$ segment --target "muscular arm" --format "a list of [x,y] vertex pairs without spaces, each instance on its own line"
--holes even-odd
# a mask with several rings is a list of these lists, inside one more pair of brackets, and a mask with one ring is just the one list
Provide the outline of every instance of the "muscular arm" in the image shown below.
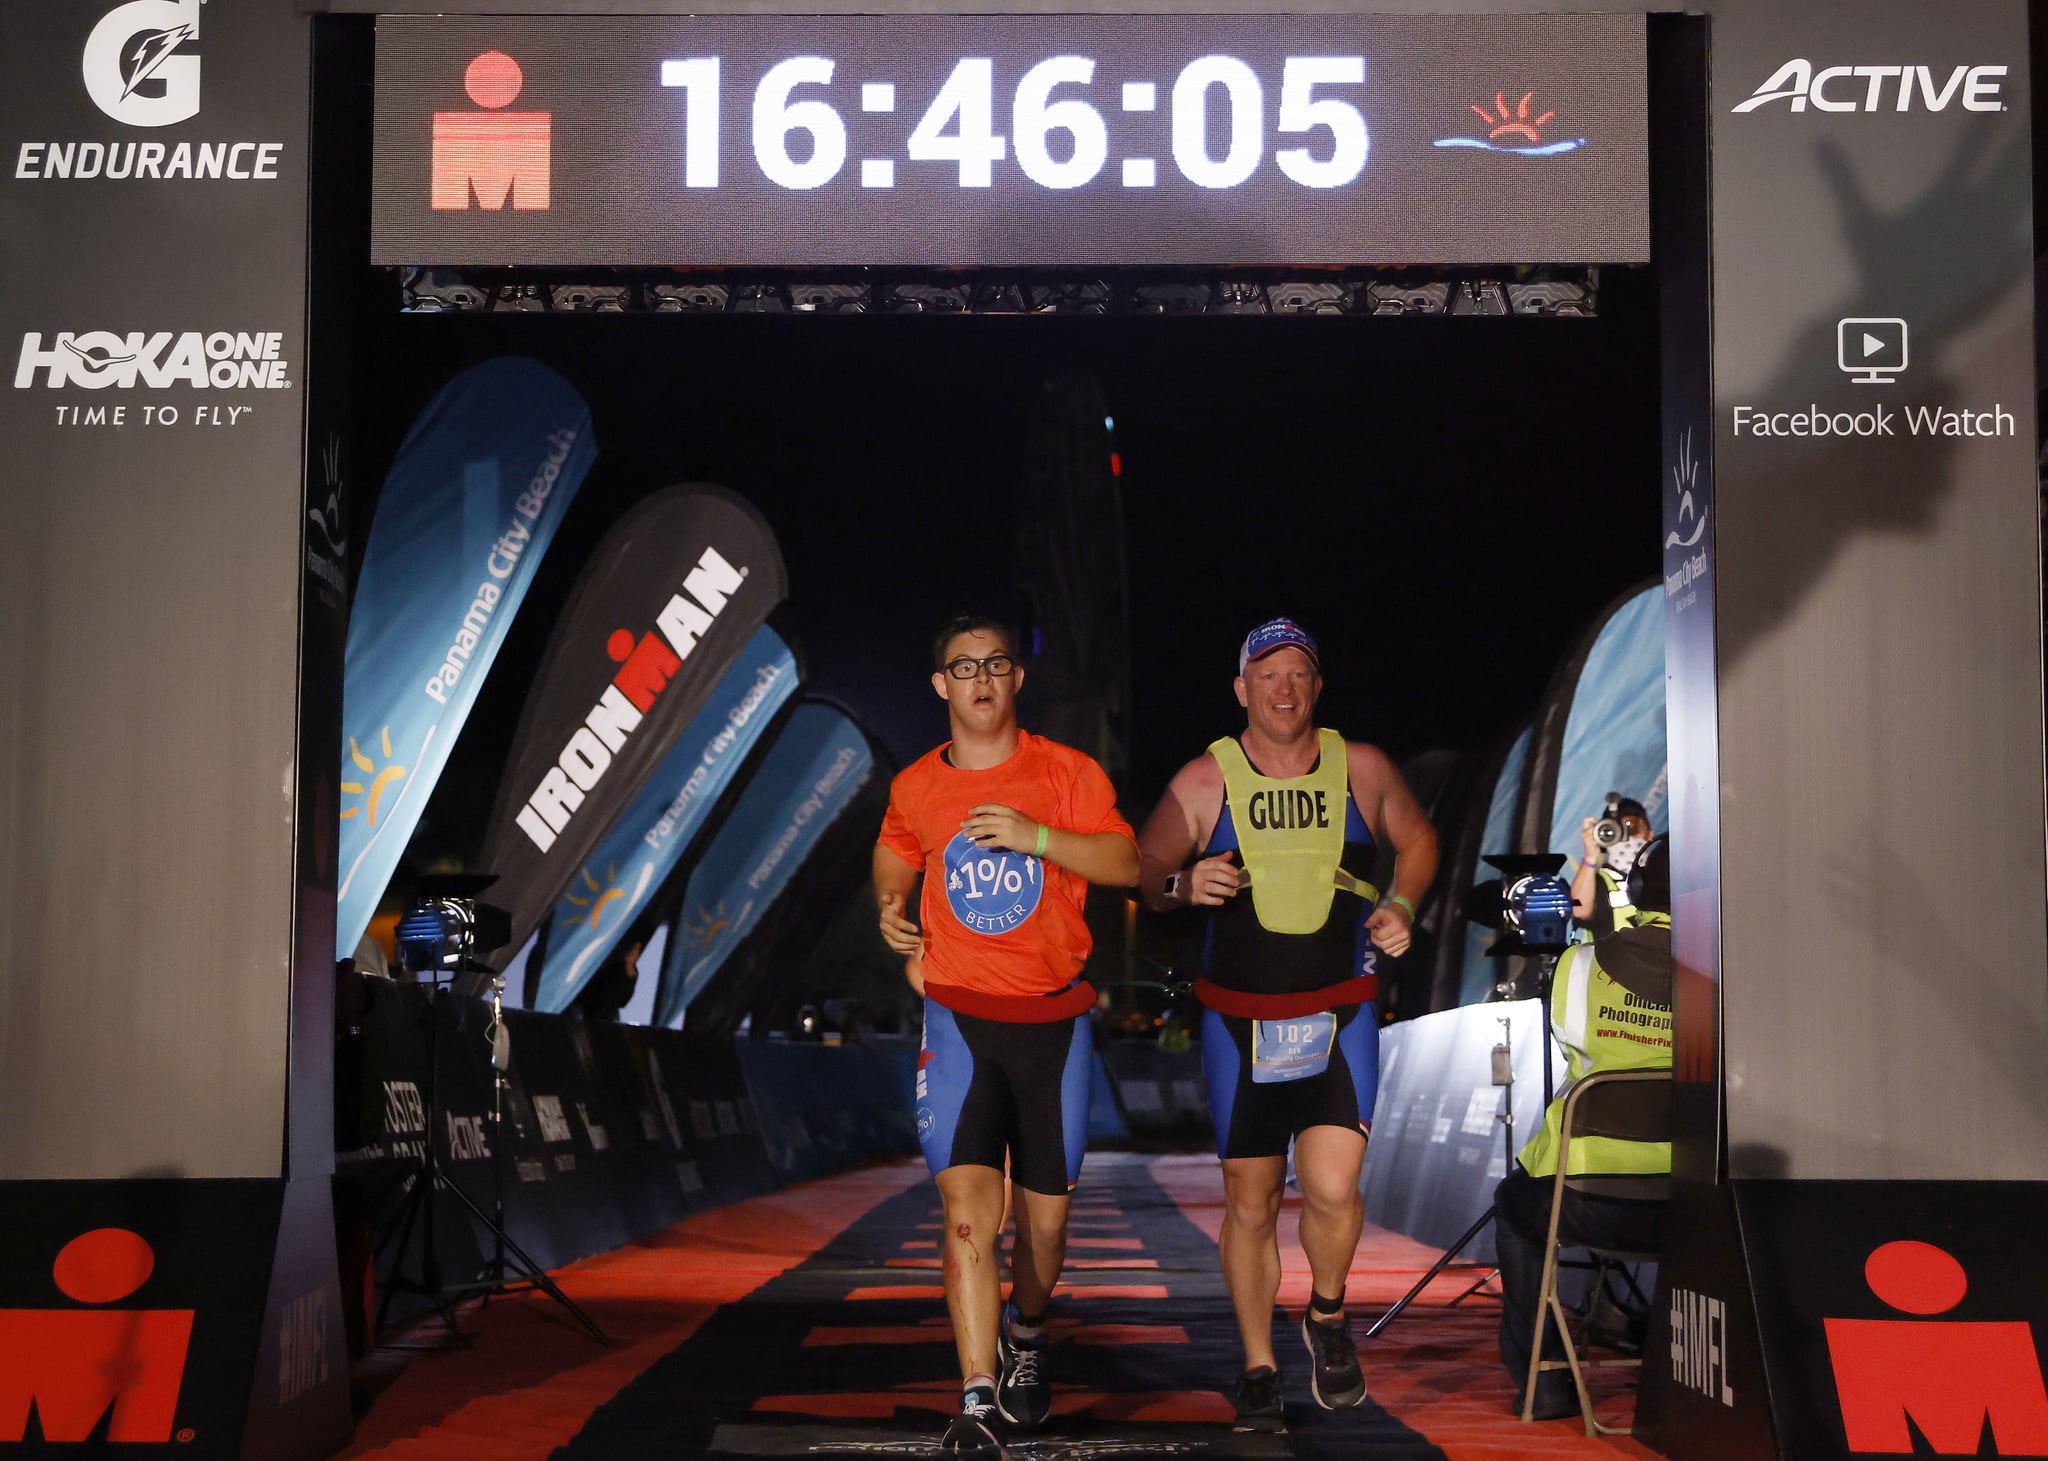
[[1400,955],[1408,946],[1411,917],[1390,899],[1396,895],[1417,906],[1433,881],[1439,861],[1435,830],[1391,760],[1373,746],[1351,742],[1347,746],[1347,766],[1354,797],[1373,832],[1396,852],[1395,872],[1387,896],[1367,922],[1375,944],[1390,955]]
[[1141,863],[1139,886],[1146,907],[1161,911],[1196,904],[1213,907],[1236,893],[1241,875],[1229,853],[1202,860],[1191,868],[1180,900],[1168,899],[1163,886],[1168,875],[1187,866],[1187,859],[1205,843],[1219,815],[1223,799],[1222,773],[1213,757],[1205,754],[1188,763],[1177,773],[1141,831],[1138,846]]

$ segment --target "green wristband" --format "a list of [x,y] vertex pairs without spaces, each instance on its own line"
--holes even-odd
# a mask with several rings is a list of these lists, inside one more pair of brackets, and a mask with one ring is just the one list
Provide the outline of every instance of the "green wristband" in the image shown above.
[[1040,823],[1038,827],[1038,834],[1033,851],[1034,855],[1042,858],[1046,852],[1051,830],[1048,825]]
[[1400,905],[1408,914],[1411,924],[1416,920],[1416,909],[1412,902],[1397,893],[1387,897],[1387,902]]

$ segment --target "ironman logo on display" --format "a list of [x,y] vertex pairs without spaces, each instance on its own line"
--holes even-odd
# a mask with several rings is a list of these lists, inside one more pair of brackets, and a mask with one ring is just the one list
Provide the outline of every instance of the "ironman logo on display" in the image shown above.
[[[171,1442],[195,1314],[193,1309],[109,1308],[143,1289],[156,1267],[156,1253],[142,1235],[110,1226],[80,1234],[58,1251],[50,1273],[57,1291],[83,1308],[0,1309],[0,1443],[25,1441],[32,1410],[45,1442],[84,1443],[104,1424],[104,1440],[114,1443]],[[177,1439],[191,1441],[191,1432],[180,1432]]]
[[436,210],[498,210],[508,203],[515,210],[547,210],[551,204],[551,112],[506,111],[524,87],[524,74],[518,63],[503,51],[491,50],[477,55],[464,70],[464,90],[480,111],[438,111],[433,117],[431,206]]

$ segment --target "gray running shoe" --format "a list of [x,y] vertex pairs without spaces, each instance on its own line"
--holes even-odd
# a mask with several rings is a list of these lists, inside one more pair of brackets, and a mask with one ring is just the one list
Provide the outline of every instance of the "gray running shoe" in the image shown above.
[[1366,1397],[1367,1389],[1347,1323],[1341,1319],[1334,1323],[1319,1322],[1305,1314],[1302,1324],[1302,1336],[1311,1358],[1311,1389],[1317,1404],[1325,1409],[1347,1408],[1358,1404]]

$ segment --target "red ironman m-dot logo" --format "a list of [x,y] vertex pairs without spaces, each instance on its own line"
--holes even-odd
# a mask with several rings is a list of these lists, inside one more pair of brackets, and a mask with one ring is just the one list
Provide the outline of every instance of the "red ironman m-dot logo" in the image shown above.
[[[0,1310],[0,1442],[22,1442],[33,1408],[45,1442],[85,1442],[112,1408],[106,1439],[111,1442],[170,1442],[195,1310],[101,1309]],[[154,1251],[140,1235],[122,1228],[101,1228],[72,1239],[57,1255],[51,1274],[60,1293],[83,1305],[109,1305],[131,1296],[146,1282],[154,1268]]]
[[463,74],[467,95],[482,110],[438,112],[433,115],[431,208],[459,212],[474,206],[489,211],[501,210],[509,199],[513,210],[546,210],[550,207],[551,113],[505,111],[523,90],[524,75],[516,60],[496,49],[477,55]]
[[1935,1318],[1963,1301],[1969,1280],[1960,1263],[1944,1249],[1921,1242],[1895,1241],[1876,1248],[1865,1262],[1865,1279],[1874,1294],[1890,1308],[1927,1317],[1914,1320],[1823,1320],[1849,1449],[1857,1453],[1913,1453],[1909,1416],[1937,1455],[1976,1455],[1987,1416],[1999,1455],[2048,1456],[2048,1398],[2030,1324],[2023,1321],[1946,1321]]

